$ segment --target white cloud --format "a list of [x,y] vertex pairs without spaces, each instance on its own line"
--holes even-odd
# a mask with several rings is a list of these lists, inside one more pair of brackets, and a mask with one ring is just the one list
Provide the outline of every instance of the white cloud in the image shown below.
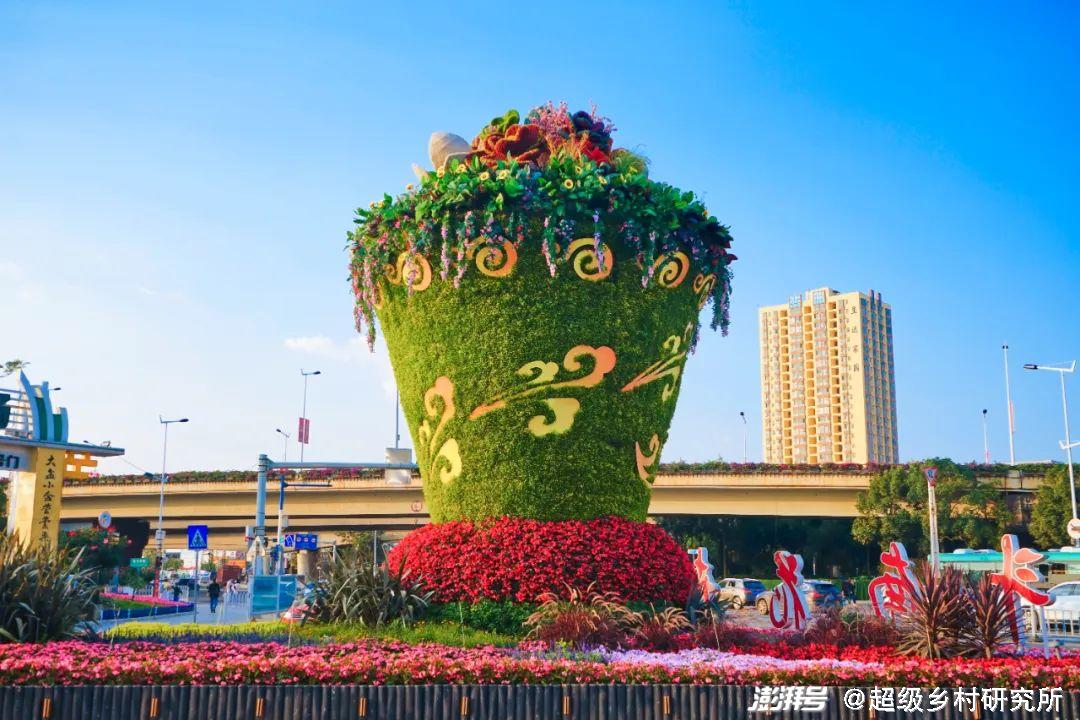
[[312,335],[287,338],[283,341],[285,348],[291,351],[336,362],[361,364],[370,368],[375,374],[371,379],[379,383],[385,397],[393,399],[397,390],[392,370],[386,353],[381,351],[370,352],[365,340],[360,337],[354,337],[342,343],[324,335]]
[[284,342],[285,347],[292,351],[342,362],[356,361],[360,362],[369,361],[373,357],[362,338],[352,338],[342,344],[324,335],[315,335],[288,338]]
[[335,348],[334,341],[325,336],[319,335],[315,336],[306,336],[290,338],[285,339],[284,344],[287,349],[304,353],[325,356],[329,356]]

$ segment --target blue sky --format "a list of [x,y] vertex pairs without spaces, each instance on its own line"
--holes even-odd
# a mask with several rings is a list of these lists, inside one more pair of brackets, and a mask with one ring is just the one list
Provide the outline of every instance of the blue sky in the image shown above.
[[[369,356],[352,329],[344,241],[354,208],[411,181],[410,162],[424,162],[429,132],[444,129],[471,137],[492,115],[554,99],[584,108],[594,101],[617,125],[616,143],[647,154],[655,177],[698,192],[733,232],[738,256],[731,336],[706,334],[689,366],[664,459],[741,459],[741,409],[750,417],[750,457],[760,457],[756,308],[814,286],[880,291],[893,308],[901,453],[904,459],[938,455],[970,460],[982,456],[981,408],[990,408],[992,455],[1008,458],[1000,344],[1011,344],[1019,459],[1060,459],[1061,413],[1055,376],[1020,371],[1020,363],[1065,361],[1080,356],[1080,235],[1077,12],[1067,4],[827,5],[800,4],[588,3],[565,12],[552,5],[318,3],[8,3],[0,4],[0,282],[5,294],[0,356],[31,360],[31,377],[62,385],[75,439],[109,440],[128,449],[128,463],[156,471],[161,466],[158,412],[193,420],[170,435],[170,468],[251,468],[259,451],[280,452],[275,426],[293,430],[301,401],[300,367],[323,370],[310,386],[311,459],[378,460],[393,437],[393,384],[383,346]],[[127,472],[133,465],[111,460],[106,470]],[[1071,386],[1080,409],[1080,377]]]

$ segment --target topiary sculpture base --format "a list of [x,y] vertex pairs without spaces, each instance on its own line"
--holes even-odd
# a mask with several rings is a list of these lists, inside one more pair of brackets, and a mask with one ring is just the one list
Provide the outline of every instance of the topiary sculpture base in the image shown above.
[[584,521],[541,521],[513,518],[474,522],[458,521],[428,525],[410,533],[391,551],[388,561],[391,568],[403,567],[433,591],[437,602],[499,600],[536,603],[546,592],[565,597],[570,588],[612,593],[624,601],[684,603],[695,581],[690,558],[674,539],[658,526],[615,517]]

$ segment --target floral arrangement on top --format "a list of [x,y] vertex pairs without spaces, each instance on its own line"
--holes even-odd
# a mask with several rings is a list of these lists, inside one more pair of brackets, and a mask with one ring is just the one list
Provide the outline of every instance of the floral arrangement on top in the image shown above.
[[412,166],[420,181],[395,199],[389,195],[355,212],[358,228],[348,234],[352,249],[352,276],[358,331],[366,324],[368,344],[373,347],[375,310],[379,300],[381,276],[398,273],[411,294],[417,263],[395,263],[402,253],[438,257],[439,276],[458,287],[468,265],[467,256],[479,245],[503,246],[507,241],[518,248],[530,237],[538,246],[553,277],[565,261],[558,249],[576,237],[593,236],[598,258],[602,261],[601,234],[619,240],[637,256],[643,288],[652,284],[656,259],[676,250],[686,252],[697,270],[717,276],[710,298],[713,303],[712,327],[727,332],[730,285],[731,237],[727,228],[712,217],[694,194],[649,179],[647,162],[636,153],[612,147],[613,124],[594,110],[570,113],[565,104],[548,103],[531,111],[523,120],[515,109],[491,121],[471,143],[453,133],[434,132],[428,145],[434,172]]

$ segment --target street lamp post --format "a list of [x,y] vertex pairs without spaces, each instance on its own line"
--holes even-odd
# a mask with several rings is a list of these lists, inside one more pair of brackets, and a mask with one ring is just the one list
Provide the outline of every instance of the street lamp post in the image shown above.
[[[1059,375],[1062,397],[1065,439],[1063,443],[1059,441],[1059,445],[1066,453],[1070,491],[1072,518],[1077,518],[1077,502],[1073,464],[1072,449],[1075,445],[1071,442],[1065,378],[1065,373],[1074,373],[1076,365],[1075,359],[1068,365],[1050,366],[1035,364],[1025,364],[1024,368],[1030,370],[1043,370],[1057,372]],[[1074,546],[1080,547],[1080,540],[1073,540]]]
[[928,488],[928,503],[930,546],[930,565],[936,571],[938,567],[940,547],[939,549],[939,540],[936,495],[936,484],[938,469],[933,466],[925,467],[923,472]]
[[984,463],[988,465],[990,464],[990,455],[988,441],[987,421],[988,409],[982,409],[982,425],[984,445]]
[[169,425],[175,423],[189,423],[189,418],[183,418],[168,420],[159,415],[159,423],[164,427],[162,471],[160,478],[159,505],[159,517],[155,536],[158,549],[158,565],[155,581],[155,595],[160,597],[160,584],[161,572],[164,560],[164,548],[165,532],[163,527],[164,511],[164,496],[166,479],[167,441]]
[[1008,362],[1008,344],[1002,346],[1004,361],[1005,383],[1007,406],[1007,417],[1009,432],[1009,458],[1010,465],[1015,465],[1014,438],[1015,429],[1014,424],[1014,412],[1011,397],[1010,380]]
[[745,465],[748,461],[747,444],[747,436],[748,432],[747,419],[744,411],[740,411],[739,414],[742,420],[744,426],[743,435],[743,462]]
[[[306,424],[306,402],[308,378],[311,376],[321,375],[321,371],[317,370],[313,371],[305,371],[301,368],[301,373],[304,379],[304,384],[301,425]],[[306,431],[298,438],[300,445],[300,461],[303,462],[304,452],[304,448],[306,437]]]
[[283,457],[282,460],[283,463],[287,462],[287,452],[288,442],[291,436],[280,428],[276,428],[276,432],[282,435],[284,439]]

